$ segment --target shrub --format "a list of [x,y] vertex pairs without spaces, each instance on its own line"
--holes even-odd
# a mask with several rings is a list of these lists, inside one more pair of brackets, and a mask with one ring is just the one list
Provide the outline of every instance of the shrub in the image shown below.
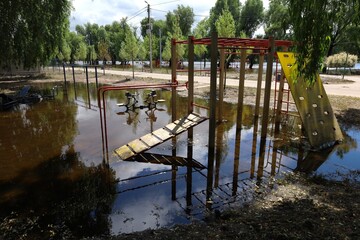
[[358,56],[356,55],[349,54],[345,52],[342,52],[338,54],[335,54],[326,58],[325,63],[326,66],[331,68],[348,67],[354,67],[357,62],[358,58]]

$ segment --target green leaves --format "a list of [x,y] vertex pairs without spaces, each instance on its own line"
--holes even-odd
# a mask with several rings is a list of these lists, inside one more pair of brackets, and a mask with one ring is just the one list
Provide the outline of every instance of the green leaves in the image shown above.
[[9,67],[15,65],[22,65],[26,68],[32,67],[41,64],[45,64],[61,44],[61,39],[63,38],[65,30],[68,29],[69,23],[68,18],[70,14],[71,2],[67,0],[50,1],[50,0],[41,1],[35,0],[16,0],[14,1],[1,1],[0,6],[0,14],[2,18],[0,25],[1,36],[0,41],[1,48],[0,53],[0,65],[3,67]]
[[322,65],[325,54],[326,55],[329,45],[329,37],[331,33],[331,28],[328,24],[331,16],[329,11],[327,11],[329,0],[319,0],[315,1],[309,0],[289,0],[290,19],[293,24],[294,36],[294,40],[297,42],[295,47],[298,69],[297,76],[303,78],[311,85],[316,81],[318,72]]

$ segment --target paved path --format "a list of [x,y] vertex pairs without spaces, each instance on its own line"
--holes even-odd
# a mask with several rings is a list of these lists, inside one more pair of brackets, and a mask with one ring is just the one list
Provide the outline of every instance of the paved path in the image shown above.
[[[345,96],[360,97],[360,76],[348,76],[344,77],[355,82],[349,83],[324,84],[325,89],[328,95],[338,95]],[[135,77],[144,78],[149,78],[166,80],[171,81],[171,74],[152,73],[146,72],[135,72]],[[106,74],[110,74],[122,76],[132,77],[132,71],[107,70],[106,69]],[[194,78],[195,84],[203,85],[210,83],[210,76],[195,76]],[[236,79],[230,79],[228,78],[225,83],[229,86],[238,86],[240,80]],[[248,80],[245,83],[245,87],[252,87],[256,88],[257,82],[258,81]],[[187,82],[187,75],[178,75],[176,79],[180,82]],[[262,89],[266,85],[264,80],[262,83]],[[274,82],[272,82],[272,88],[274,88]],[[334,77],[341,78],[341,76],[332,76]]]

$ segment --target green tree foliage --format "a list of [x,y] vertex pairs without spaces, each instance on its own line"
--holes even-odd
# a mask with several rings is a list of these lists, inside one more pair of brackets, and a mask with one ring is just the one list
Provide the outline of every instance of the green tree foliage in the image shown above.
[[288,0],[273,0],[269,2],[269,9],[266,11],[264,19],[265,31],[266,36],[271,36],[275,38],[276,39],[288,39],[291,37],[289,36],[291,27],[290,20],[290,14],[289,9],[287,3]]
[[89,45],[88,48],[87,53],[88,51],[88,59],[90,64],[93,64],[94,62],[97,58],[97,54],[95,48],[95,46],[93,45]]
[[121,45],[121,49],[119,53],[119,56],[124,59],[131,60],[132,62],[133,80],[134,78],[134,61],[137,56],[138,56],[139,48],[138,42],[133,32],[129,31],[126,34],[125,40]]
[[235,23],[233,18],[228,8],[227,4],[225,4],[225,6],[221,14],[215,23],[216,29],[219,37],[235,37]]
[[356,10],[356,1],[352,0],[329,0],[327,10],[330,14],[329,23],[330,27],[331,25],[330,43],[327,53],[327,57],[328,56],[332,55],[335,47],[344,43],[349,45],[348,33],[353,27],[358,25],[357,19],[358,17]]
[[217,0],[214,7],[211,8],[209,21],[211,32],[212,32],[216,31],[216,27],[215,23],[225,7],[226,4],[235,22],[235,26],[236,30],[235,36],[239,36],[240,32],[241,32],[240,25],[240,16],[241,4],[239,0]]
[[176,9],[172,12],[168,12],[166,15],[166,25],[165,34],[167,35],[168,33],[173,34],[177,31],[178,31],[177,27],[179,27],[182,36],[185,36],[190,35],[191,31],[191,27],[194,22],[194,16],[193,9],[188,6],[186,7],[182,5],[178,5],[177,9]]
[[273,36],[279,39],[288,38],[290,37],[297,42],[296,49],[299,68],[299,75],[305,77],[311,83],[315,78],[316,72],[321,68],[324,57],[340,51],[346,51],[357,54],[360,47],[357,35],[358,31],[359,15],[359,0],[326,0],[312,1],[308,0],[304,1],[296,0],[274,0],[270,2],[269,9],[266,15],[265,31],[268,36]]
[[250,37],[251,38],[257,29],[263,21],[264,15],[264,11],[263,4],[262,0],[247,0],[241,10],[240,26],[240,30],[246,34],[246,36]]
[[126,19],[127,18],[123,18],[120,22],[114,21],[111,25],[107,25],[106,24],[105,29],[107,32],[109,40],[109,53],[112,60],[112,63],[115,64],[117,60],[120,60],[119,54],[121,46],[121,44],[125,39],[125,35],[127,31],[131,31]]
[[1,35],[0,42],[0,64],[2,67],[21,64],[25,67],[29,67],[36,66],[40,64],[45,64],[55,53],[61,44],[61,40],[64,36],[64,34],[69,25],[68,19],[70,14],[71,4],[69,0],[48,1],[28,0],[20,0],[8,1],[4,0],[0,2],[0,17],[1,15],[0,28]]
[[[209,20],[208,18],[205,18],[199,22],[194,30],[194,34],[195,38],[203,38],[208,36],[209,34],[210,29]],[[194,48],[194,52],[196,56],[200,57],[204,56],[205,59],[205,54],[207,53],[207,49],[206,45],[201,45],[197,44]]]
[[109,44],[105,41],[100,41],[98,44],[98,55],[99,59],[104,60],[102,61],[107,61],[111,59],[109,52]]
[[194,22],[194,16],[195,16],[192,8],[188,6],[178,5],[177,9],[173,11],[176,16],[178,16],[179,24],[180,29],[183,36],[189,36],[191,33],[191,29],[192,25]]
[[297,70],[298,68],[297,76],[302,77],[310,84],[316,81],[316,74],[322,65],[324,56],[326,55],[330,41],[331,27],[328,23],[330,22],[331,16],[330,12],[327,10],[329,6],[329,0],[319,0],[315,1],[309,0],[289,0],[290,19],[292,23],[294,31],[294,39],[297,43],[295,47],[295,50],[297,54]]
[[84,60],[86,59],[87,51],[87,46],[84,41],[84,37],[81,35],[74,32],[71,32],[68,34],[67,41],[69,44],[71,50],[70,57],[70,62],[73,63],[77,60]]
[[171,58],[171,38],[167,38],[164,49],[163,50],[162,55],[162,59],[166,61],[169,61]]
[[65,39],[62,43],[61,47],[59,47],[59,50],[57,56],[58,60],[66,62],[70,60],[71,58],[71,49],[67,41]]

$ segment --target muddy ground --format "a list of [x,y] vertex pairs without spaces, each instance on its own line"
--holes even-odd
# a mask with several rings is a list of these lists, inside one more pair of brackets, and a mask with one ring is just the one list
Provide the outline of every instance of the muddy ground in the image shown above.
[[[250,204],[245,206],[229,209],[224,212],[218,212],[210,213],[203,222],[195,222],[189,225],[183,225],[166,228],[116,236],[104,236],[92,237],[86,239],[360,239],[360,169],[344,175],[336,175],[337,181],[328,180],[321,176],[309,176],[299,173],[288,174],[284,178],[271,181],[255,191],[254,201]],[[342,127],[353,127],[360,128],[360,98],[329,96],[333,108]],[[0,225],[0,239],[25,239],[21,228],[32,228],[32,224],[20,225],[15,225],[16,219],[3,219]],[[51,234],[52,239],[76,239],[65,227],[60,227]],[[149,79],[126,80],[115,77],[107,76],[107,82],[118,82],[118,84],[138,84],[145,81],[149,83]],[[62,74],[53,74],[41,79],[22,79],[24,85],[36,81],[47,81],[62,80]],[[246,89],[244,102],[248,104],[255,104],[255,89]],[[225,101],[234,102],[237,98],[237,92],[235,88],[227,88],[225,95]],[[208,96],[208,87],[196,89],[196,96]],[[0,82],[1,92],[11,92],[11,89],[6,89],[2,87],[4,83],[9,83],[13,81],[20,83],[15,79],[8,79]],[[340,79],[326,79],[327,84],[337,84]]]

